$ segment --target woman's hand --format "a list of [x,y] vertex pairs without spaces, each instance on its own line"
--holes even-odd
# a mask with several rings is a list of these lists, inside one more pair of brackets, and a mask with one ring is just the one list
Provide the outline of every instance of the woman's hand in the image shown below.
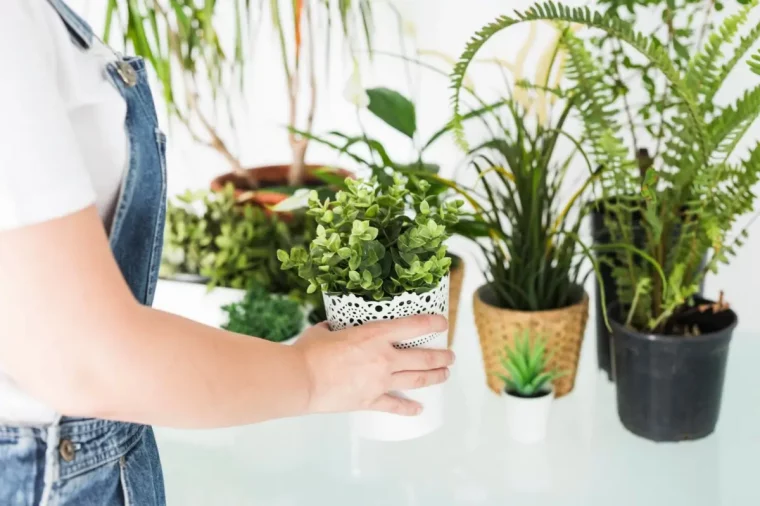
[[422,315],[394,320],[369,323],[358,327],[331,332],[325,323],[310,328],[294,346],[303,355],[310,377],[310,392],[308,409],[310,413],[340,412],[362,410],[375,410],[404,415],[415,415],[421,413],[422,407],[419,403],[388,394],[389,391],[420,388],[444,382],[449,376],[448,367],[454,362],[454,354],[450,350],[414,349],[397,350],[393,347],[393,343],[436,332],[444,332],[447,328],[447,320],[443,316]]

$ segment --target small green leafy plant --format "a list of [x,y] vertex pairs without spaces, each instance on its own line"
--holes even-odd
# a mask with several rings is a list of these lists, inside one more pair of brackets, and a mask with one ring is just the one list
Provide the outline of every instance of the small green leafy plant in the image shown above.
[[305,291],[307,284],[296,275],[281,271],[276,249],[302,244],[309,238],[309,230],[304,216],[294,216],[287,222],[267,213],[259,207],[250,205],[242,206],[236,203],[233,186],[229,185],[221,192],[189,192],[179,197],[168,205],[161,273],[165,276],[179,273],[198,274],[209,279],[209,288],[219,286],[244,289],[255,283],[274,293],[286,293],[302,298],[306,297]]
[[298,301],[284,296],[271,294],[259,285],[253,285],[246,293],[242,301],[223,306],[222,310],[227,314],[228,320],[221,328],[241,334],[258,337],[275,342],[281,342],[296,336],[304,327],[304,317]]
[[533,398],[545,395],[548,390],[547,386],[555,379],[562,375],[560,371],[548,368],[549,357],[547,356],[545,339],[537,337],[531,340],[531,331],[527,329],[521,334],[517,334],[513,348],[508,345],[505,349],[505,354],[502,358],[502,365],[509,375],[498,375],[504,381],[506,393],[520,397]]
[[447,257],[445,241],[450,235],[448,228],[458,222],[462,201],[455,201],[438,204],[437,197],[428,194],[431,185],[425,180],[415,180],[416,192],[410,192],[405,178],[396,174],[391,185],[383,186],[374,179],[367,181],[345,179],[345,189],[338,192],[335,200],[320,201],[315,191],[309,197],[309,214],[318,220],[317,236],[310,244],[308,251],[302,247],[295,247],[289,252],[280,249],[278,256],[285,270],[297,269],[298,275],[309,282],[308,293],[314,293],[319,289],[326,293],[353,293],[369,300],[383,300],[407,292],[423,293],[436,287],[449,271],[452,259]]

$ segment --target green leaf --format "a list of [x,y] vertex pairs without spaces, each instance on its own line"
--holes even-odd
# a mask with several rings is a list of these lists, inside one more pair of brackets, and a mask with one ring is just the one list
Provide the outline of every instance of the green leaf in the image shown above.
[[381,120],[393,128],[402,133],[413,140],[416,130],[416,116],[414,104],[408,99],[396,91],[386,88],[373,88],[366,91],[370,99],[368,110]]

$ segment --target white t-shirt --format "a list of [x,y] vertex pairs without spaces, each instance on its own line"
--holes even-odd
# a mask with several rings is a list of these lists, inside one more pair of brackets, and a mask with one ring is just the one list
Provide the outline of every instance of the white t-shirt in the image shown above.
[[[46,0],[4,0],[0,17],[0,60],[3,69],[0,81],[0,232],[65,216],[95,204],[106,228],[109,228],[128,157],[128,140],[125,129],[126,103],[105,74],[105,64],[117,57],[96,38],[91,49],[86,52],[74,44],[62,20]],[[25,394],[0,369],[0,423],[48,423],[55,417],[53,410]]]

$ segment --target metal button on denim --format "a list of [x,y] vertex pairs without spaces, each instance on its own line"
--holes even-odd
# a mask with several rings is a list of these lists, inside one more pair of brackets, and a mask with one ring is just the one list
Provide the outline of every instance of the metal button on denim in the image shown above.
[[134,87],[137,83],[138,77],[136,72],[129,63],[123,61],[117,62],[117,70],[124,83],[129,87]]
[[75,450],[74,445],[71,440],[66,439],[62,439],[59,445],[59,452],[64,461],[69,462],[73,461],[75,457]]

